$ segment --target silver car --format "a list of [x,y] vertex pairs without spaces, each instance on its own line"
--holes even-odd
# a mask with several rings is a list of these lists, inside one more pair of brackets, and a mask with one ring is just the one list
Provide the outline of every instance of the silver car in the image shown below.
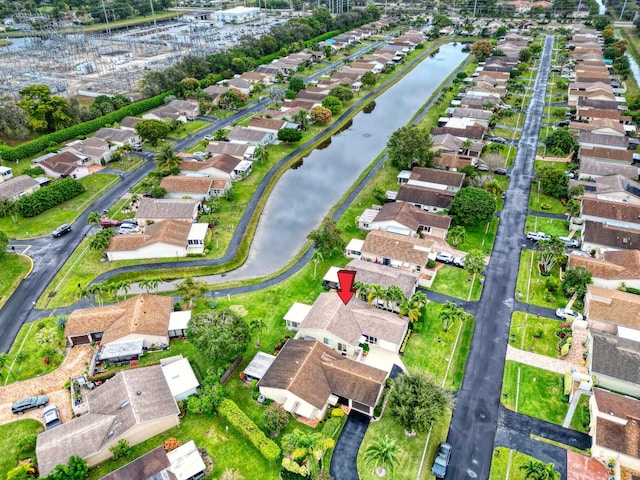
[[45,408],[42,413],[43,422],[44,422],[46,430],[50,430],[62,424],[61,420],[60,415],[58,408],[54,405],[50,405]]

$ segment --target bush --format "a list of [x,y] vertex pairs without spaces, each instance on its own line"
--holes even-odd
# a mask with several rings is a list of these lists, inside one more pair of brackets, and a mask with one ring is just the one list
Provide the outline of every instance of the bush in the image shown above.
[[340,418],[344,417],[345,416],[345,412],[340,408],[333,408],[331,412],[331,417]]
[[131,452],[131,447],[126,439],[120,439],[117,443],[109,448],[109,449],[112,454],[114,459],[118,459],[126,456]]
[[427,268],[435,268],[437,264],[436,265],[436,261],[430,259],[430,260],[427,261]]
[[337,431],[343,421],[339,418],[332,417],[326,420],[321,432],[323,436],[327,437],[332,438]]
[[219,414],[228,421],[232,426],[246,437],[259,451],[267,461],[274,462],[280,458],[281,454],[281,449],[272,440],[268,439],[262,430],[240,409],[236,403],[229,399],[223,399],[218,409]]
[[166,452],[169,452],[181,446],[181,441],[180,441],[174,437],[169,437],[168,439],[163,442],[163,447]]
[[18,448],[20,454],[26,454],[34,452],[36,447],[37,435],[33,434],[34,435],[29,435],[21,439],[17,444]]
[[549,210],[551,209],[551,205],[548,203],[542,202],[544,203],[540,203],[540,208],[543,210]]
[[58,205],[79,195],[85,191],[85,187],[77,180],[72,178],[65,178],[54,182],[50,185],[42,188],[29,195],[21,197],[17,202],[19,213],[24,217],[34,217],[45,211]]

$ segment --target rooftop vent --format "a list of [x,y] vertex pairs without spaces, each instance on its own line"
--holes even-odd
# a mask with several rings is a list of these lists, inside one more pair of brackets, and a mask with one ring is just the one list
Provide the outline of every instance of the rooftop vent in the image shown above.
[[137,392],[136,390],[136,395],[140,396],[142,393],[142,392],[138,390]]

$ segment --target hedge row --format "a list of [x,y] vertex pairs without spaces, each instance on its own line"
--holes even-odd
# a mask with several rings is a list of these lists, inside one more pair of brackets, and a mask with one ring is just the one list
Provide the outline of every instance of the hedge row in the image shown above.
[[238,406],[235,402],[229,399],[223,399],[217,410],[233,427],[241,433],[258,449],[265,459],[274,462],[280,458],[281,454],[280,448],[271,440],[267,438],[265,434]]
[[117,123],[127,116],[135,116],[164,104],[164,98],[172,92],[166,92],[157,96],[136,102],[119,109],[108,114],[89,121],[74,125],[70,127],[45,135],[33,140],[14,147],[10,147],[6,145],[0,146],[0,154],[3,159],[9,161],[15,161],[35,155],[49,147],[54,146],[60,143],[74,139],[79,136],[84,136],[92,133],[107,125]]
[[79,195],[85,191],[85,187],[80,182],[73,178],[65,178],[54,182],[50,185],[42,188],[29,195],[21,197],[17,202],[20,214],[24,217],[34,217],[45,211],[58,205]]

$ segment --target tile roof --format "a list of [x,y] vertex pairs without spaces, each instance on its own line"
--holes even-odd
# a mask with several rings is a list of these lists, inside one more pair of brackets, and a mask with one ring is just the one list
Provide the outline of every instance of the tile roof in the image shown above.
[[39,183],[31,177],[26,175],[21,175],[0,183],[0,200],[20,195],[24,192],[35,187],[39,186]]
[[591,365],[591,370],[594,375],[605,375],[617,379],[636,384],[640,384],[640,343],[629,339],[592,330],[591,333],[592,339],[591,354],[592,358]]
[[443,215],[427,212],[406,202],[393,202],[384,204],[382,208],[377,214],[372,223],[387,221],[395,221],[407,227],[416,232],[420,226],[426,226],[448,230],[450,226],[452,218],[447,215]]
[[455,168],[460,169],[472,165],[473,161],[473,157],[462,155],[443,152],[434,158],[434,165],[447,168]]
[[595,222],[587,220],[585,223],[585,228],[583,236],[585,242],[606,246],[614,248],[627,250],[640,248],[640,230],[618,227],[599,222]]
[[640,224],[640,205],[636,205],[614,201],[605,200],[593,198],[583,198],[582,205],[581,215],[599,218],[605,221],[609,220],[617,222]]
[[192,219],[196,211],[200,201],[195,199],[168,199],[140,198],[138,207],[135,218],[146,219]]
[[578,154],[578,158],[581,159],[608,160],[624,162],[631,164],[633,160],[633,152],[628,150],[624,150],[601,147],[581,147]]
[[87,394],[87,402],[89,413],[65,423],[54,429],[46,431],[38,435],[36,448],[39,468],[41,475],[46,474],[58,464],[66,463],[70,455],[78,455],[85,458],[100,451],[120,437],[134,426],[170,416],[177,416],[179,411],[165,379],[160,365],[122,371]]
[[169,193],[189,193],[205,195],[208,194],[212,186],[213,178],[209,177],[195,177],[177,176],[173,175],[162,178],[159,186],[164,189]]
[[422,266],[426,265],[429,254],[433,245],[433,240],[416,238],[382,231],[375,230],[368,233],[362,248],[362,253],[383,258],[387,258],[404,262],[410,264]]
[[[640,279],[640,265],[639,261],[640,251],[636,250],[625,250],[627,251],[605,252],[605,260],[601,259],[576,255],[569,255],[569,260],[568,264],[570,268],[584,267],[591,273],[593,278],[609,280],[619,280],[621,281],[635,279]],[[613,253],[633,253],[633,262],[627,266],[623,263],[608,261],[606,255]]]
[[408,202],[421,205],[437,207],[437,208],[448,209],[450,206],[455,193],[447,191],[430,189],[417,186],[403,185],[399,190],[396,199],[398,201]]
[[595,387],[593,393],[598,410],[596,421],[595,444],[632,457],[640,458],[640,400],[612,393]]
[[137,132],[127,129],[120,129],[103,127],[94,133],[93,137],[104,139],[108,138],[111,142],[118,143],[125,143],[129,141],[133,137],[137,136]]
[[606,322],[611,324],[624,326],[640,330],[640,295],[633,294],[616,290],[607,289],[593,285],[587,285],[588,305],[588,319],[597,321]]
[[111,252],[118,251],[133,251],[155,243],[164,243],[182,248],[186,248],[189,235],[193,223],[188,221],[168,219],[168,220],[159,221],[146,226],[143,234],[116,235],[111,238],[107,251]]
[[607,118],[617,120],[631,120],[631,117],[623,115],[621,111],[617,110],[604,109],[592,108],[578,108],[578,117],[585,116],[596,119],[597,118]]
[[411,171],[410,180],[433,183],[461,188],[463,185],[465,174],[460,172],[421,167],[414,167]]
[[320,410],[325,406],[331,394],[349,398],[354,401],[370,406],[375,406],[387,375],[385,371],[348,359],[321,343],[314,341],[290,339],[285,345],[260,381],[259,386],[268,388],[285,389]]
[[581,131],[578,138],[578,141],[581,146],[584,144],[593,144],[602,146],[617,147],[621,149],[627,149],[629,145],[629,138],[625,136],[623,137],[612,135],[599,134],[587,131]]
[[415,272],[411,272],[357,259],[354,259],[345,266],[345,270],[352,270],[356,272],[356,280],[368,285],[380,285],[383,289],[387,289],[392,285],[396,285],[409,297],[411,296],[419,278],[419,273]]
[[167,336],[170,315],[173,309],[173,302],[171,297],[146,294],[141,294],[118,303],[104,306],[74,310],[68,317],[65,327],[65,337],[76,336],[100,332],[104,332],[101,343],[106,344],[119,339],[131,333],[162,336]]
[[432,150],[438,148],[436,149],[441,149],[440,146],[453,152],[458,152],[462,145],[463,141],[460,139],[448,133],[440,135],[436,135],[432,137],[433,146]]

